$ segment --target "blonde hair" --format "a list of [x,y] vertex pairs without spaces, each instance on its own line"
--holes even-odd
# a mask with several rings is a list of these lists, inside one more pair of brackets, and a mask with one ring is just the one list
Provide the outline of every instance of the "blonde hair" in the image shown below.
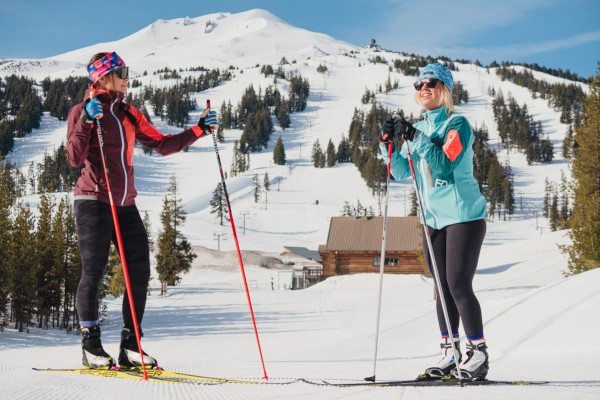
[[[438,86],[435,87],[440,87],[441,91],[442,104],[446,106],[446,113],[449,117],[455,110],[452,95],[450,91],[446,85],[442,81],[438,81]],[[420,101],[420,91],[416,91],[414,97],[417,104],[422,105]]]

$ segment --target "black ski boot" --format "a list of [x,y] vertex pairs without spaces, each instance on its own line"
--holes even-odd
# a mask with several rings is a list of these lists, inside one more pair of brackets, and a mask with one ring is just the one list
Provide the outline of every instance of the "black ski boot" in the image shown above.
[[[121,340],[119,356],[119,367],[127,369],[137,369],[142,367],[142,362],[134,330],[123,326],[121,333]],[[143,356],[143,361],[147,369],[148,368],[156,368],[158,364],[156,359],[148,355],[144,351]],[[143,336],[142,332],[140,327],[140,336]]]
[[486,377],[489,370],[489,360],[486,343],[485,341],[475,344],[471,342],[467,342],[467,359],[460,363],[461,376],[459,377],[456,367],[453,369],[451,373],[454,377],[463,379],[474,380],[485,380]]
[[99,325],[91,328],[85,327],[81,329],[82,341],[82,361],[84,366],[93,369],[110,369],[115,366],[115,362],[113,358],[105,352],[102,346],[100,338],[101,334]]
[[[445,337],[440,346],[442,350],[442,358],[433,367],[427,368],[424,374],[419,375],[417,379],[422,380],[435,379],[439,379],[451,373],[451,370],[456,367],[453,348],[452,347],[451,339]],[[460,363],[462,356],[460,349],[460,341],[457,340],[453,342]]]

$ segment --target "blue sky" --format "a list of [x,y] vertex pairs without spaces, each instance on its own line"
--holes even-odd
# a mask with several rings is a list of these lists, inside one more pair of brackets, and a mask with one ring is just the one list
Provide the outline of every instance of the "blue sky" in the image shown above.
[[595,75],[600,57],[600,0],[427,0],[304,0],[300,1],[272,0],[245,1],[241,0],[164,0],[156,1],[108,0],[96,1],[0,0],[0,58],[41,58],[59,54],[96,43],[115,40],[133,33],[158,19],[170,19],[187,16],[194,17],[215,12],[238,12],[256,8],[265,9],[291,24],[306,29],[327,34],[335,38],[357,45],[365,45],[374,37],[384,48],[423,55],[441,55],[456,59],[480,60],[484,65],[494,60],[536,63],[549,67],[569,70],[585,77]]

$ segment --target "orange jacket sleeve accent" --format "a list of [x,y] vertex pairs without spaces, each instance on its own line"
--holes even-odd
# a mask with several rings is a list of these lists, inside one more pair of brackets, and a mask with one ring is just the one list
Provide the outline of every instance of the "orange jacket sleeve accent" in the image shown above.
[[457,130],[449,130],[446,140],[442,148],[449,160],[453,163],[463,150],[463,146],[460,140],[459,134]]

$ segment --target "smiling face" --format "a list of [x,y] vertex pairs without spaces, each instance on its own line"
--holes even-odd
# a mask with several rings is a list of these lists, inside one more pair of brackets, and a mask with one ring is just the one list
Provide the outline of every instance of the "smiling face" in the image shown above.
[[[443,83],[438,81],[434,88],[430,88],[427,84],[423,84],[421,88],[418,92],[418,100],[421,105],[428,111],[436,109],[442,106],[443,102],[442,91]],[[426,79],[420,82],[426,83],[430,80]]]

